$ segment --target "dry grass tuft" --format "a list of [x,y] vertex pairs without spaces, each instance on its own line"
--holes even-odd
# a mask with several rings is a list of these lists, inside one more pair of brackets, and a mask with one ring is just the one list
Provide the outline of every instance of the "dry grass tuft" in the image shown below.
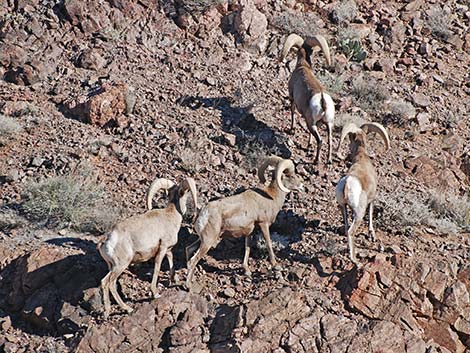
[[0,209],[0,231],[6,231],[23,226],[26,222],[15,210],[9,209]]
[[374,78],[369,77],[365,80],[363,76],[359,76],[353,80],[351,92],[353,96],[354,101],[358,106],[372,114],[379,112],[383,109],[385,101],[390,98],[390,94],[387,88],[379,83]]
[[356,2],[353,0],[343,0],[338,3],[334,9],[332,13],[333,20],[337,23],[340,24],[351,22],[356,16],[358,11]]
[[452,21],[452,16],[447,7],[443,7],[436,5],[429,11],[428,16],[426,23],[430,29],[432,34],[437,38],[445,41],[449,39],[454,33],[450,30],[450,25]]
[[318,16],[312,13],[306,13],[298,14],[300,13],[283,12],[282,14],[273,18],[270,24],[275,27],[279,29],[281,32],[289,34],[290,33],[295,33],[299,35],[304,38],[308,36],[312,36],[317,34],[318,28],[315,24],[319,22]]
[[25,201],[22,206],[22,210],[26,217],[34,221],[40,222],[46,226],[59,227],[70,227],[79,231],[83,231],[96,233],[108,230],[116,221],[118,217],[118,212],[105,206],[109,202],[102,186],[93,182],[91,176],[91,171],[87,170],[80,170],[69,175],[52,177],[38,182],[33,182],[26,185],[24,191],[24,197]]
[[411,226],[424,226],[434,228],[439,234],[453,234],[470,230],[470,198],[467,196],[460,196],[449,193],[441,193],[434,191],[430,191],[426,194],[420,194],[414,191],[408,191],[404,192],[379,193],[378,203],[383,209],[382,222],[393,228]]
[[14,135],[22,130],[22,128],[21,124],[16,121],[16,119],[2,115],[0,115],[0,146],[3,145],[7,144],[7,143]]
[[416,116],[416,110],[410,102],[406,102],[402,100],[397,100],[390,103],[390,108],[391,118],[392,122],[399,126],[403,126],[412,119]]

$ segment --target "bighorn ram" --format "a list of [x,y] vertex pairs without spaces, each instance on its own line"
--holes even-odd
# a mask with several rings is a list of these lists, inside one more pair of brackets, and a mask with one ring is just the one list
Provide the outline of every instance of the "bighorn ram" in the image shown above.
[[[187,178],[178,185],[167,179],[157,178],[152,183],[147,193],[147,205],[149,210],[143,214],[134,216],[118,223],[98,247],[101,255],[108,265],[109,273],[101,280],[105,310],[103,317],[108,318],[110,307],[109,289],[121,308],[128,312],[132,312],[131,307],[125,304],[117,292],[116,283],[117,279],[128,267],[132,263],[144,262],[152,258],[156,260],[151,285],[151,291],[156,299],[157,291],[156,285],[162,260],[166,254],[170,268],[170,280],[174,279],[172,248],[177,242],[177,237],[183,217],[187,209],[186,204],[190,191],[193,198],[195,208],[197,211],[197,198],[195,182],[192,178]],[[169,203],[166,208],[152,210],[152,200],[155,194],[161,189],[168,190]]]
[[298,48],[297,57],[297,64],[289,80],[288,86],[289,90],[289,98],[291,105],[291,131],[293,134],[295,122],[295,106],[305,120],[309,131],[309,146],[310,144],[312,135],[316,138],[317,146],[315,164],[318,164],[322,141],[318,129],[320,123],[326,124],[328,132],[328,163],[331,163],[332,157],[332,135],[334,119],[334,103],[330,95],[327,94],[321,84],[314,75],[311,65],[311,61],[312,47],[319,46],[322,50],[326,58],[327,64],[331,65],[330,53],[328,45],[324,37],[320,35],[318,35],[304,39],[295,34],[290,34],[287,38],[284,44],[280,60],[283,61],[293,46]]
[[[364,216],[368,205],[369,205],[369,232],[373,240],[375,240],[375,232],[373,226],[373,202],[376,196],[377,184],[377,176],[367,151],[367,141],[366,137],[368,132],[374,132],[379,134],[383,140],[387,151],[390,147],[390,142],[389,137],[385,129],[381,124],[375,123],[363,123],[360,128],[353,123],[349,123],[343,127],[340,142],[338,149],[347,135],[350,137],[350,149],[348,159],[353,162],[346,176],[341,178],[336,187],[336,199],[343,213],[344,229],[347,233],[351,260],[357,265],[353,236]],[[353,214],[353,220],[351,225],[348,229],[348,223],[347,206],[351,207]]]
[[273,223],[285,200],[286,195],[292,190],[303,190],[302,179],[295,174],[295,168],[292,161],[273,156],[266,159],[258,170],[258,177],[263,184],[266,180],[264,174],[268,166],[276,167],[271,183],[261,189],[250,189],[236,195],[209,202],[199,213],[194,226],[200,240],[200,247],[189,261],[186,287],[190,289],[194,271],[197,264],[207,253],[210,249],[218,244],[222,237],[228,236],[237,237],[245,237],[245,253],[243,263],[243,268],[249,274],[248,257],[249,259],[251,234],[257,224],[261,228],[267,246],[271,263],[274,267],[276,262],[270,237],[269,226]]

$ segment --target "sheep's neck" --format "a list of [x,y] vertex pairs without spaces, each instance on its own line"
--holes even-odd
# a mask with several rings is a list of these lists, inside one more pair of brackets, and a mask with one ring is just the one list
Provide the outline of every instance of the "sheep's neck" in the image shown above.
[[360,144],[362,145],[357,146],[355,153],[352,159],[352,163],[354,164],[365,160],[370,161],[367,151],[364,145]]
[[283,191],[278,188],[274,180],[266,189],[265,187],[265,191],[273,200],[281,208],[285,200],[287,193]]
[[311,63],[309,58],[306,54],[305,50],[301,49],[299,51],[299,55],[298,55],[296,68],[306,68],[310,69],[311,67]]
[[179,200],[177,201],[179,202],[171,203],[167,206],[167,210],[170,212],[176,212],[183,216],[185,212],[185,210],[182,210],[181,207]]

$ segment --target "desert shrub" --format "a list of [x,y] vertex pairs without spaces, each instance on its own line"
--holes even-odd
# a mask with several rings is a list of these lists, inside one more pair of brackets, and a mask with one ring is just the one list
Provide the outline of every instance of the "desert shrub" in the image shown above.
[[452,21],[451,13],[447,7],[443,7],[436,5],[429,11],[428,16],[426,23],[429,28],[431,32],[436,38],[444,40],[448,40],[452,36],[453,32],[451,31],[449,27]]
[[386,100],[390,98],[390,93],[386,87],[382,85],[374,79],[370,77],[365,79],[361,76],[359,76],[352,81],[352,85],[351,92],[353,96],[354,102],[363,109],[371,113],[374,113],[381,110]]
[[13,137],[16,133],[20,132],[22,128],[21,124],[16,121],[16,119],[15,119],[1,115],[0,116],[0,145],[3,145],[7,143],[9,139]]
[[68,226],[79,231],[102,232],[107,230],[116,221],[118,214],[114,209],[110,209],[105,206],[106,195],[102,186],[95,183],[88,173],[75,172],[68,175],[52,177],[41,181],[28,183],[25,187],[23,196],[25,200],[22,206],[22,210],[27,218],[43,223],[47,226],[58,227]]
[[1,231],[5,231],[13,229],[21,226],[25,224],[25,220],[14,210],[10,209],[2,209],[4,208],[0,209],[0,229]]
[[178,7],[183,9],[189,13],[192,14],[198,14],[202,13],[212,7],[216,7],[224,2],[223,0],[178,0],[176,3]]
[[345,113],[341,113],[336,116],[335,117],[334,125],[339,128],[341,128],[347,124],[350,123],[354,123],[359,126],[366,122],[366,120],[365,120],[359,116],[354,114]]
[[185,171],[191,174],[197,173],[202,169],[208,165],[212,152],[213,147],[209,140],[205,139],[201,137],[196,137],[188,142],[184,148],[179,152],[179,157],[181,162],[180,167]]
[[243,168],[249,171],[253,170],[258,168],[260,164],[265,158],[271,154],[269,148],[263,144],[255,140],[249,140],[239,148],[239,152],[244,156],[242,162],[242,168]]
[[430,191],[428,198],[429,206],[439,217],[447,219],[453,222],[458,228],[465,230],[470,230],[470,196],[461,196],[453,194],[437,192],[438,191]]
[[442,234],[454,234],[460,231],[468,231],[470,228],[470,199],[448,193],[438,193],[434,191],[423,194],[418,193],[414,191],[401,191],[397,188],[396,191],[388,193],[386,192],[379,193],[378,201],[383,209],[383,213],[381,221],[396,229],[399,226],[424,226],[433,228],[438,232]]
[[338,3],[333,10],[332,15],[333,19],[336,23],[341,24],[346,22],[350,22],[356,17],[357,13],[357,6],[355,1],[353,0],[343,0]]
[[319,22],[318,17],[313,13],[300,13],[282,12],[282,14],[273,18],[270,24],[275,27],[279,29],[282,33],[295,33],[303,37],[312,36],[318,34],[318,27],[314,24]]
[[336,75],[327,71],[323,71],[318,74],[318,77],[320,81],[324,85],[328,92],[334,95],[338,95],[342,93],[343,91],[344,81],[344,77],[341,75]]
[[390,103],[390,108],[391,120],[396,124],[400,126],[404,125],[411,119],[416,115],[416,110],[410,102],[406,102],[402,100],[397,100]]

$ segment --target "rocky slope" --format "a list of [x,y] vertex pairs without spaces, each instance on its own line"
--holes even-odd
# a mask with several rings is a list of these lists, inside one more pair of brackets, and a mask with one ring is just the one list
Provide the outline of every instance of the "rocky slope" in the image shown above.
[[[161,2],[122,0],[98,1],[0,0],[0,114],[21,126],[6,138],[0,133],[1,228],[0,233],[0,350],[7,352],[445,352],[464,352],[470,350],[470,202],[467,195],[470,182],[469,118],[470,8],[468,1],[432,2],[309,1],[189,1]],[[135,311],[128,316],[113,306],[113,315],[104,322],[98,287],[107,267],[95,249],[100,236],[30,219],[24,206],[30,182],[71,173],[84,163],[93,168],[95,181],[102,185],[109,196],[104,213],[109,219],[114,210],[121,207],[123,216],[143,211],[145,190],[156,175],[176,179],[189,174],[196,179],[202,202],[256,185],[255,161],[270,153],[292,158],[305,181],[306,193],[290,195],[271,230],[282,270],[271,269],[261,241],[257,241],[250,262],[252,277],[245,276],[240,268],[244,241],[224,240],[198,268],[192,293],[168,285],[167,267],[163,267],[159,300],[150,300],[151,263],[134,266],[118,280],[123,294]],[[379,121],[388,128],[393,148],[385,154],[378,140],[370,145],[382,184],[375,218],[380,245],[368,239],[365,224],[356,238],[363,269],[357,270],[348,260],[346,238],[340,234],[341,217],[334,201],[334,186],[347,168],[338,153],[331,168],[312,165],[313,149],[308,149],[305,128],[291,134],[286,82],[296,60],[281,64],[277,59],[286,33],[325,34],[334,52],[334,67],[325,69],[322,54],[314,55],[314,67],[336,101],[338,127],[333,140],[337,146],[340,125],[349,119]],[[469,213],[460,223],[448,223],[456,217],[452,208],[441,218],[422,205],[431,192],[449,201],[459,200]],[[195,240],[188,218],[174,253],[179,280],[185,277],[184,247]],[[11,210],[21,221],[10,223],[3,221]]]

